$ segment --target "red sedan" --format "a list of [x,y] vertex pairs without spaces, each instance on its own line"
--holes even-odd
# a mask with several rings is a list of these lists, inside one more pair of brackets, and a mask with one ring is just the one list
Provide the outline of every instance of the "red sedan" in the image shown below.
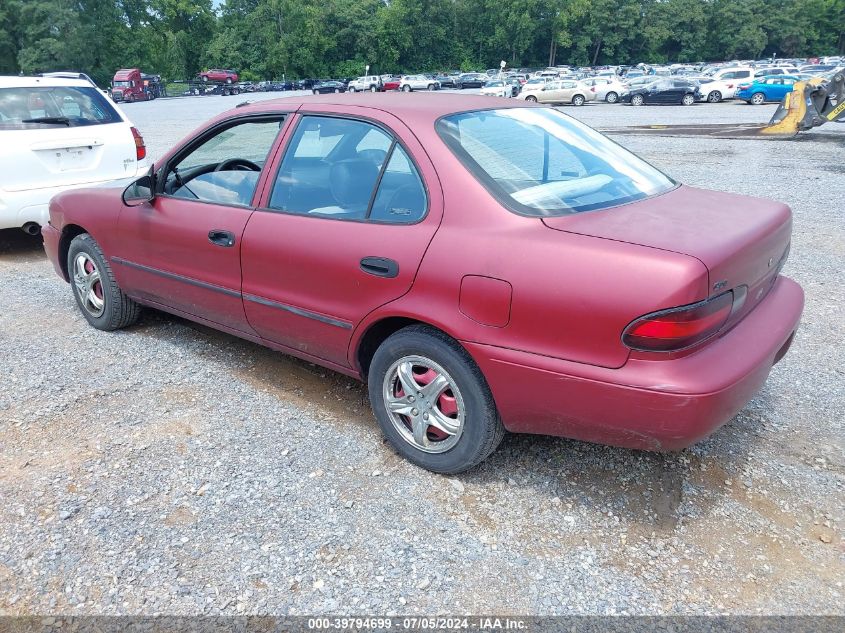
[[455,473],[477,465],[496,448],[505,431],[548,434],[650,450],[674,450],[696,442],[733,417],[754,395],[792,342],[804,304],[802,288],[780,274],[790,246],[791,211],[781,203],[682,186],[592,129],[553,109],[519,102],[492,102],[486,96],[371,94],[318,96],[255,103],[224,113],[179,144],[129,188],[75,190],[54,197],[43,233],[47,252],[59,276],[70,282],[82,315],[97,329],[112,330],[133,324],[142,305],[167,311],[367,381],[374,414],[394,449],[413,462],[436,472]]
[[201,72],[199,75],[202,81],[208,81],[223,82],[228,84],[237,83],[239,76],[234,70],[222,69],[212,69],[210,70]]

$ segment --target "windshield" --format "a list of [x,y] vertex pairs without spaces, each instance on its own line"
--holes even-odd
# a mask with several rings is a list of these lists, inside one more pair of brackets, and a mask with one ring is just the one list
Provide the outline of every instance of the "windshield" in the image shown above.
[[131,81],[114,81],[113,84],[114,87],[131,87],[132,83]]
[[514,108],[463,113],[445,117],[437,123],[438,133],[454,153],[485,187],[507,207],[520,214],[532,216],[556,216],[616,206],[666,192],[676,185],[670,178],[591,128],[553,109],[541,108]]
[[19,129],[54,128],[58,125],[72,127],[122,122],[121,118],[115,110],[95,87],[76,87],[62,86],[60,87],[24,87],[0,88],[0,129]]

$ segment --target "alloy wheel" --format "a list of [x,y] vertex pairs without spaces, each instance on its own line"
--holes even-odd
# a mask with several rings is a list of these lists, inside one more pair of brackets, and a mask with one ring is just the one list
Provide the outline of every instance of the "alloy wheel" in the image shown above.
[[394,362],[385,374],[382,390],[383,399],[391,423],[400,436],[416,449],[428,453],[443,453],[453,448],[459,441],[464,428],[465,408],[463,397],[455,381],[439,364],[423,356],[414,355],[403,357]]
[[75,257],[73,271],[73,282],[81,304],[90,315],[96,318],[101,316],[105,309],[105,301],[100,272],[95,262],[87,253],[81,252]]
[[711,103],[717,103],[721,101],[722,97],[721,93],[718,91],[712,91],[708,96],[707,100]]

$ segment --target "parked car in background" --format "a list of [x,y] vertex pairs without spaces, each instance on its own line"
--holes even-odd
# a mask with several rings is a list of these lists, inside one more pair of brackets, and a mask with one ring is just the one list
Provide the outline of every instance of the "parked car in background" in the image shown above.
[[734,99],[737,88],[740,83],[748,80],[728,79],[716,79],[706,76],[688,78],[699,83],[700,95],[699,100],[714,103],[718,103],[725,100]]
[[440,85],[435,79],[422,75],[404,75],[400,80],[400,85],[399,89],[404,92],[409,92],[417,90],[423,90],[432,91],[440,89]]
[[382,80],[383,82],[382,87],[384,91],[394,91],[399,90],[401,83],[401,76],[391,76],[387,78],[383,77]]
[[605,101],[608,103],[617,103],[620,94],[628,88],[614,76],[607,75],[599,77],[587,79],[582,82],[590,87],[591,91],[595,93],[596,99]]
[[803,79],[798,76],[780,75],[756,78],[751,82],[747,81],[739,84],[736,93],[736,98],[753,105],[761,105],[767,102],[779,102],[784,98],[786,94],[792,91],[795,83]]
[[764,67],[755,69],[753,76],[758,77],[780,75],[792,75],[799,72],[797,68],[786,66],[779,66],[775,67]]
[[347,87],[342,82],[333,80],[328,81],[318,82],[312,88],[313,95],[314,94],[343,93],[347,91]]
[[207,81],[222,82],[228,84],[237,83],[239,77],[237,72],[233,70],[223,69],[211,69],[200,73],[199,76],[202,81],[209,82]]
[[311,78],[304,78],[296,81],[294,85],[294,89],[299,90],[310,90],[319,80]]
[[[57,274],[67,283],[83,319],[103,332],[127,327],[137,320],[141,305],[163,310],[367,381],[370,405],[387,441],[402,456],[422,468],[452,474],[476,466],[496,449],[506,431],[549,434],[649,450],[678,450],[710,434],[745,406],[792,344],[804,303],[799,285],[780,275],[791,241],[791,211],[780,202],[682,186],[609,139],[555,109],[479,96],[384,94],[333,103],[331,98],[310,96],[245,105],[213,119],[157,161],[154,170],[129,186],[65,192],[53,199],[43,233],[45,251]],[[68,337],[69,352],[85,359],[110,348],[109,335]]]
[[595,93],[584,83],[572,80],[550,81],[543,85],[525,85],[518,97],[530,102],[541,103],[582,105],[588,101],[592,101],[596,99]]
[[144,140],[120,108],[105,97],[100,90],[86,80],[42,77],[0,77],[0,228],[22,228],[30,234],[37,234],[48,219],[48,204],[52,196],[65,190],[140,175],[148,169]]
[[374,76],[361,76],[349,82],[347,89],[350,92],[362,92],[366,91],[373,92],[384,91],[383,83],[380,76],[372,75]]
[[455,76],[444,74],[439,74],[434,77],[439,83],[442,88],[455,88]]
[[245,93],[256,92],[258,91],[258,85],[251,81],[244,81],[242,82],[238,82],[238,86],[241,92]]
[[700,100],[701,94],[698,83],[690,81],[684,78],[675,77],[673,78],[661,78],[647,84],[631,89],[620,96],[620,101],[636,106],[648,104],[673,104],[692,105]]
[[490,96],[494,96],[507,98],[511,98],[513,95],[513,89],[511,85],[502,80],[492,80],[485,83],[485,85],[480,89],[480,94]]
[[800,67],[800,73],[803,74],[814,75],[823,74],[834,71],[843,67],[836,64],[811,64]]
[[490,78],[488,75],[480,73],[463,73],[455,79],[455,88],[459,89],[474,88],[481,88]]

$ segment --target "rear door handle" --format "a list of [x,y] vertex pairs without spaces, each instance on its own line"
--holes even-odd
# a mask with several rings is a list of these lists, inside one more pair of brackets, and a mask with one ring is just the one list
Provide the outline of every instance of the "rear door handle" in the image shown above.
[[398,276],[399,272],[399,266],[397,262],[391,259],[378,257],[365,257],[360,262],[360,268],[365,272],[372,275],[388,278],[394,278]]
[[233,233],[228,231],[214,229],[208,232],[208,240],[213,244],[224,247],[232,247],[235,243],[235,237]]

